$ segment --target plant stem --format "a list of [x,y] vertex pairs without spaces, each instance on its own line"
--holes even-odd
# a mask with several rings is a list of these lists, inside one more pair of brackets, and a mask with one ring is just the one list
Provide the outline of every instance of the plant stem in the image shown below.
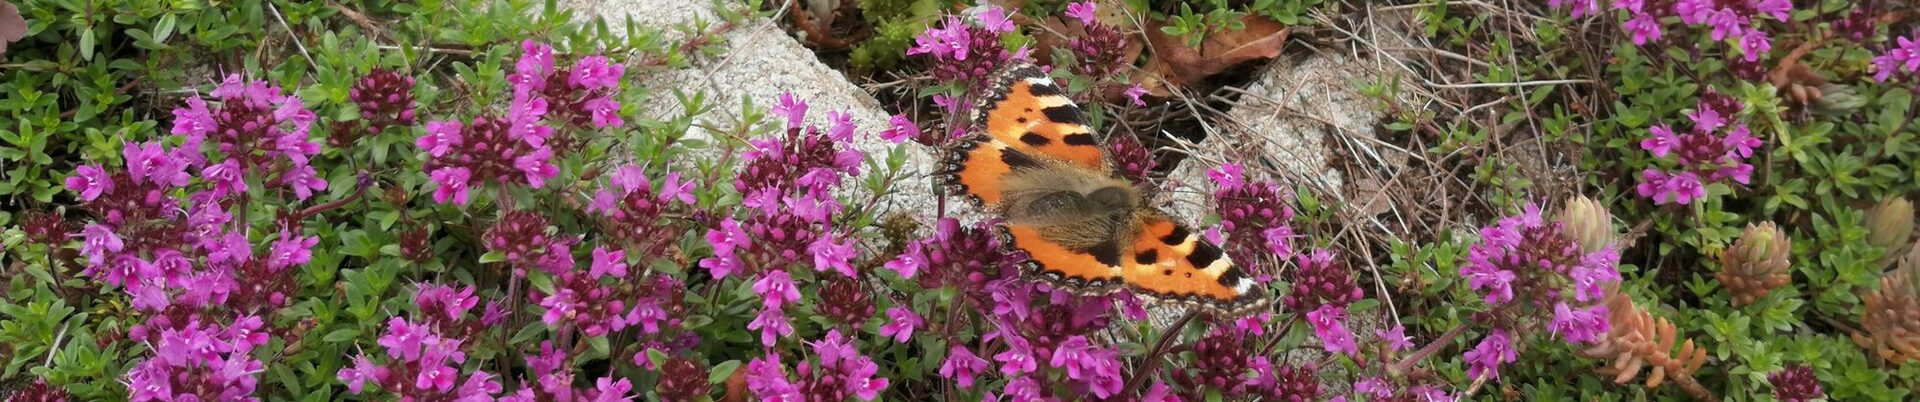
[[1465,324],[1454,328],[1444,333],[1438,338],[1431,342],[1403,360],[1389,367],[1389,373],[1397,374],[1409,371],[1413,366],[1421,360],[1435,353],[1442,347],[1451,343],[1453,339],[1464,333],[1466,329]]
[[1190,310],[1187,314],[1171,325],[1161,335],[1154,348],[1146,355],[1146,359],[1142,366],[1127,383],[1120,395],[1135,395],[1139,389],[1157,369],[1161,360],[1160,357],[1178,336],[1184,327],[1194,318],[1200,314],[1198,310]]

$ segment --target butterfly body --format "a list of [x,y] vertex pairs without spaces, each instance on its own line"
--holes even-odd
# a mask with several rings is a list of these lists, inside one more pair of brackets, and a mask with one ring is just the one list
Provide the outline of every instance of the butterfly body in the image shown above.
[[1236,267],[1221,249],[1149,205],[1133,184],[1115,175],[1111,162],[1085,122],[1085,115],[1039,67],[1021,64],[1003,68],[975,111],[975,133],[947,151],[939,177],[953,190],[1001,217],[1002,246],[1027,254],[1022,273],[1046,281],[1062,289],[1084,294],[1104,294],[1123,286],[1144,297],[1199,306],[1220,315],[1240,315],[1265,305],[1266,300],[1242,268]]

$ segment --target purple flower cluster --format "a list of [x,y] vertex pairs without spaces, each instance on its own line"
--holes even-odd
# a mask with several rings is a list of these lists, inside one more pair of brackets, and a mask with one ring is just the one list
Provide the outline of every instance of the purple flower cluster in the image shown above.
[[[68,188],[79,195],[85,210],[96,218],[71,235],[82,240],[80,254],[87,261],[83,274],[124,290],[133,307],[149,317],[128,329],[129,338],[148,342],[154,355],[137,363],[127,382],[135,400],[167,398],[174,394],[228,400],[249,398],[260,366],[248,353],[268,340],[261,316],[284,305],[296,285],[293,268],[307,264],[319,237],[304,235],[300,223],[306,212],[282,212],[278,232],[259,252],[247,233],[252,223],[236,219],[236,212],[247,210],[253,200],[274,200],[277,194],[303,200],[328,186],[308,164],[320,149],[307,135],[315,116],[298,100],[263,82],[243,82],[238,75],[228,77],[210,93],[217,103],[194,97],[172,112],[176,118],[171,138],[126,144],[122,149],[123,168],[83,164],[65,181]],[[30,222],[29,231],[70,230],[69,226]],[[273,187],[255,190],[247,183],[272,183]]]
[[1806,402],[1822,399],[1826,397],[1818,379],[1811,367],[1804,364],[1790,364],[1778,371],[1768,375],[1768,381],[1774,389],[1774,395],[1777,400],[1785,402]]
[[[515,73],[507,78],[515,90],[515,104],[536,105],[547,112],[542,115],[545,120],[561,127],[573,129],[620,127],[625,124],[619,115],[621,105],[618,101],[620,82],[624,75],[625,65],[614,63],[604,56],[594,55],[581,58],[565,68],[557,67],[553,47],[528,40],[522,43],[523,55],[515,65]],[[577,150],[577,143],[571,135],[575,130],[563,130],[554,140],[554,147],[564,153]]]
[[1080,23],[1084,29],[1084,34],[1068,41],[1068,49],[1075,55],[1076,63],[1071,68],[1075,74],[1098,80],[1104,80],[1132,64],[1125,51],[1128,45],[1127,37],[1116,28],[1097,20],[1097,4],[1093,1],[1068,4],[1068,17]]
[[1332,251],[1324,249],[1317,249],[1296,257],[1297,268],[1292,279],[1292,291],[1282,300],[1288,309],[1294,311],[1312,311],[1328,306],[1344,309],[1348,304],[1364,297],[1346,264],[1338,260]]
[[[349,90],[349,98],[359,107],[362,120],[370,133],[378,134],[387,126],[409,126],[415,123],[415,109],[413,91],[416,80],[398,71],[381,68],[375,68],[355,83]],[[351,141],[337,141],[331,145],[342,147],[351,145]]]
[[[1710,36],[1714,41],[1735,40],[1746,62],[1756,62],[1771,50],[1771,40],[1768,33],[1760,28],[1761,17],[1768,16],[1783,22],[1789,21],[1793,6],[1790,0],[1621,0],[1611,2],[1610,9],[1627,11],[1628,17],[1621,27],[1631,35],[1636,46],[1659,40],[1663,35],[1662,18],[1677,17],[1685,24],[1710,31]],[[1568,7],[1573,18],[1600,14],[1600,0],[1548,0],[1551,7]]]
[[657,191],[642,166],[626,164],[616,169],[610,177],[607,185],[596,191],[588,202],[587,212],[594,214],[600,219],[600,230],[609,240],[636,255],[663,255],[679,240],[678,229],[666,227],[661,219],[670,211],[675,211],[676,207],[694,205],[694,182],[682,179],[678,173],[667,173]]
[[[1886,82],[1891,79],[1920,82],[1920,32],[1914,35],[1897,37],[1896,44],[1872,59],[1875,70],[1874,78],[1875,82]],[[1920,87],[1916,87],[1914,91],[1920,91]]]
[[527,386],[510,395],[499,397],[500,402],[572,401],[585,402],[612,402],[634,400],[633,387],[630,380],[613,376],[602,377],[595,379],[591,388],[575,388],[576,374],[565,351],[556,347],[550,342],[542,342],[539,353],[526,356],[527,373],[538,373],[535,377],[521,382]]
[[[243,82],[239,75],[230,75],[209,94],[220,102],[213,108],[202,98],[188,98],[186,107],[172,110],[176,120],[171,132],[184,138],[183,144],[170,152],[157,143],[142,144],[139,152],[128,149],[127,169],[136,176],[177,187],[185,186],[189,176],[188,169],[199,168],[204,180],[217,185],[206,197],[219,199],[229,193],[247,191],[242,177],[251,172],[279,172],[277,180],[265,181],[286,186],[302,201],[317,191],[327,189],[327,184],[308,163],[320,152],[319,144],[312,141],[307,134],[316,118],[311,111],[305,109],[300,99],[283,94],[281,89],[262,81]],[[212,163],[200,152],[201,146],[211,140],[225,159]]]
[[[524,52],[516,64],[516,73],[508,77],[515,92],[504,117],[479,115],[466,124],[451,119],[427,123],[427,133],[416,140],[415,145],[430,156],[423,168],[438,186],[433,195],[436,202],[466,204],[471,190],[486,185],[525,185],[537,189],[560,174],[554,161],[579,147],[572,135],[576,128],[618,126],[623,124],[618,116],[619,104],[614,100],[624,69],[601,56],[590,56],[580,60],[567,70],[556,70],[553,48],[527,40],[522,46]],[[553,124],[570,129],[556,131]]]
[[1148,186],[1148,175],[1156,166],[1156,161],[1152,152],[1135,137],[1131,135],[1113,135],[1105,143],[1109,157],[1114,163],[1117,172],[1136,186]]
[[755,359],[748,363],[745,376],[747,388],[764,401],[843,401],[853,396],[863,401],[872,400],[889,385],[889,379],[877,377],[878,365],[870,358],[860,354],[852,338],[842,335],[837,329],[830,331],[818,341],[808,342],[814,357],[812,362],[803,361],[794,369],[797,379],[790,378],[776,354]]
[[[1546,321],[1550,332],[1571,344],[1592,343],[1608,331],[1607,309],[1599,301],[1604,295],[1603,285],[1621,280],[1615,265],[1619,257],[1618,250],[1610,247],[1589,253],[1564,232],[1561,223],[1544,220],[1537,205],[1528,202],[1522,214],[1503,218],[1494,225],[1482,228],[1480,242],[1469,247],[1469,263],[1459,270],[1474,291],[1481,292],[1494,310],[1478,318],[1492,322],[1496,330],[1466,355],[1475,377],[1489,370],[1495,378],[1499,364],[1515,360],[1509,329],[1523,327],[1521,320]],[[1551,317],[1539,317],[1547,311],[1552,311]]]
[[[789,266],[810,265],[816,273],[831,273],[845,279],[858,278],[852,262],[859,256],[847,227],[836,228],[834,218],[846,210],[834,194],[848,178],[858,176],[866,155],[851,145],[855,129],[847,112],[828,112],[829,127],[823,132],[818,126],[805,125],[808,104],[788,94],[782,94],[772,113],[786,119],[786,126],[779,136],[749,141],[754,149],[744,153],[744,166],[735,178],[734,187],[743,197],[744,217],[726,216],[709,229],[705,238],[714,250],[714,256],[698,262],[718,280],[737,275],[752,283],[755,290],[763,295],[764,307],[748,328],[760,332],[763,346],[771,347],[781,338],[792,335],[794,329],[786,309],[800,298]],[[847,281],[833,294],[842,304],[830,307],[844,319],[869,317],[874,308],[857,281]]]
[[883,266],[905,278],[916,279],[922,288],[935,289],[949,286],[959,290],[976,305],[985,305],[993,300],[988,291],[988,285],[1004,277],[1014,276],[1013,261],[1000,251],[999,240],[985,223],[964,227],[954,218],[942,218],[936,222],[933,236],[909,242],[901,253]]
[[589,271],[570,270],[554,275],[552,293],[542,292],[535,296],[537,305],[547,310],[541,317],[543,323],[558,328],[567,325],[575,326],[586,336],[597,337],[638,325],[646,335],[659,334],[665,328],[678,326],[680,319],[670,314],[670,308],[676,311],[681,294],[675,290],[684,288],[677,280],[665,275],[650,275],[629,279],[629,268],[625,251],[594,248]]
[[1217,214],[1221,217],[1220,229],[1225,236],[1223,247],[1234,261],[1244,261],[1252,265],[1252,270],[1262,283],[1268,281],[1279,269],[1278,264],[1261,263],[1272,259],[1260,257],[1272,255],[1284,259],[1294,255],[1291,240],[1296,234],[1289,225],[1294,213],[1288,205],[1291,199],[1276,182],[1266,180],[1251,182],[1246,179],[1243,166],[1229,163],[1207,171],[1206,176],[1217,184],[1215,192]]
[[573,268],[576,264],[571,249],[582,241],[578,235],[560,235],[553,233],[549,220],[537,212],[529,211],[510,211],[502,214],[482,236],[481,241],[489,252],[502,254],[505,262],[510,265],[515,276],[525,276],[528,268],[537,268],[551,274],[560,274]]
[[125,375],[130,401],[166,401],[189,400],[214,401],[257,401],[253,394],[258,381],[255,375],[265,370],[262,362],[251,357],[252,349],[268,343],[268,334],[259,331],[265,326],[261,318],[249,315],[237,318],[229,325],[223,326],[202,321],[196,317],[178,325],[157,331],[144,339],[152,346],[153,357],[141,361]]
[[1729,180],[1743,184],[1750,183],[1754,167],[1746,161],[1763,142],[1751,134],[1746,124],[1736,119],[1745,106],[1733,98],[1710,90],[1702,94],[1695,111],[1688,114],[1692,124],[1691,129],[1679,133],[1668,124],[1655,125],[1649,129],[1651,136],[1640,143],[1641,148],[1662,159],[1671,155],[1678,166],[1669,170],[1650,167],[1642,172],[1642,181],[1637,187],[1638,194],[1651,199],[1657,204],[1675,203],[1687,204],[1706,195],[1705,184]]
[[[906,51],[909,56],[926,55],[932,68],[932,76],[937,80],[951,82],[982,83],[1010,59],[1025,58],[1026,49],[1011,53],[1007,51],[1001,41],[1001,35],[1014,30],[1014,26],[1007,18],[1007,11],[997,6],[988,6],[988,10],[969,20],[956,16],[948,16],[940,20],[939,25],[915,36],[915,45]],[[976,88],[983,85],[971,85]]]
[[410,400],[433,401],[480,401],[493,400],[503,389],[493,374],[477,369],[463,376],[459,369],[466,360],[462,338],[443,337],[433,326],[413,322],[401,317],[392,317],[378,342],[390,360],[383,364],[377,363],[365,353],[355,356],[352,366],[343,368],[336,374],[340,380],[347,383],[349,392],[359,394],[365,391],[368,384],[374,384],[379,389]]

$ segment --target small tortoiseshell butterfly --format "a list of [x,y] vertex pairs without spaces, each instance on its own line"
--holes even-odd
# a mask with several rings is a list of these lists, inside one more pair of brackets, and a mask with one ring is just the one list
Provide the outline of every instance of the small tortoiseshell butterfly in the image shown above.
[[1004,218],[999,228],[1003,247],[1027,253],[1022,274],[1083,294],[1102,294],[1125,286],[1140,296],[1203,307],[1218,315],[1239,316],[1264,306],[1267,299],[1243,268],[1234,265],[1221,248],[1147,204],[1130,182],[1117,176],[1111,162],[1086,122],[1084,112],[1063,94],[1062,88],[1037,66],[1022,63],[1002,68],[974,111],[974,132],[947,151],[938,177],[950,188]]

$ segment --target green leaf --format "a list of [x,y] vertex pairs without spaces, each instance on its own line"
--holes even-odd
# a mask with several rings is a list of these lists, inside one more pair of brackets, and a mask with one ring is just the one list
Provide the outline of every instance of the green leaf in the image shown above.
[[514,335],[510,339],[510,344],[527,344],[541,335],[545,331],[545,326],[539,325],[528,325],[523,327]]
[[498,251],[489,251],[481,256],[479,259],[479,263],[485,264],[492,263],[496,263],[505,261],[505,256],[504,252]]
[[664,364],[667,362],[668,358],[665,353],[657,349],[649,348],[646,352],[648,359],[654,367],[664,367]]
[[93,26],[88,26],[80,35],[78,47],[83,60],[92,61],[95,46],[94,31]]
[[177,15],[170,13],[165,15],[159,20],[154,29],[152,37],[152,41],[158,43],[165,43],[174,31],[177,20]]
[[356,328],[345,328],[333,331],[332,331],[323,336],[323,341],[330,343],[337,343],[357,338],[360,334],[360,330]]
[[716,365],[710,370],[709,379],[709,384],[719,384],[723,382],[731,376],[733,372],[737,370],[742,363],[737,360],[730,360]]

